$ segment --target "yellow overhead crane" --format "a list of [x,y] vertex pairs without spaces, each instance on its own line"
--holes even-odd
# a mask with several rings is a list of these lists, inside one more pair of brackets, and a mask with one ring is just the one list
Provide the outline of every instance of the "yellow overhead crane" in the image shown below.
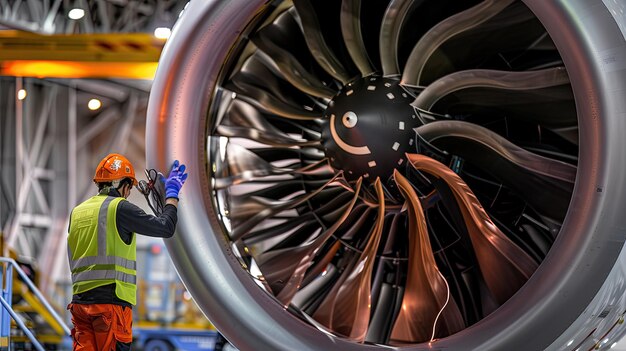
[[0,75],[45,78],[107,78],[152,79],[156,71],[157,63],[165,41],[147,33],[78,34],[74,35],[43,35],[22,31],[6,30],[0,32]]

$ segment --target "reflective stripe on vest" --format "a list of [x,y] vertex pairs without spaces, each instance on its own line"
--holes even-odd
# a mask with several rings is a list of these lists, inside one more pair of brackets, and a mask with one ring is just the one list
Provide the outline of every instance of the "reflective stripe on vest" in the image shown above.
[[74,260],[70,260],[70,270],[74,271],[82,267],[94,265],[115,265],[123,267],[132,270],[136,270],[136,261],[129,260],[121,257],[113,256],[107,256],[103,257],[95,256],[91,256],[89,257],[85,257]]
[[127,283],[136,284],[136,276],[131,274],[127,274],[119,271],[107,270],[90,270],[72,274],[73,279],[77,282],[80,281],[96,280],[111,279],[125,282]]

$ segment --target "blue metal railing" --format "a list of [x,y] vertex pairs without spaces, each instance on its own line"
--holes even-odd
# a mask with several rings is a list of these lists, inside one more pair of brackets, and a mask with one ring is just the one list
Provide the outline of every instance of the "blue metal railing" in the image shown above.
[[[33,283],[19,266],[16,261],[10,258],[0,257],[0,261],[6,269],[0,270],[0,279],[2,282],[2,292],[0,295],[0,302],[2,306],[0,313],[0,337],[8,339],[8,351],[11,351],[10,340],[10,318],[13,318],[18,326],[29,339],[37,351],[45,351],[43,347],[12,308],[13,278],[13,268],[23,281],[38,299],[67,335],[71,334],[70,330],[56,311],[52,307]],[[5,278],[2,280],[3,273]]]

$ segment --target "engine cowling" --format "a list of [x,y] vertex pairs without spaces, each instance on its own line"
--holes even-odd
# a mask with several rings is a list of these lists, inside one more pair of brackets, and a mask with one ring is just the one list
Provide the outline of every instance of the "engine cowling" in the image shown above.
[[[243,350],[372,350],[389,348],[466,350],[539,349],[563,350],[609,346],[623,334],[624,295],[623,244],[626,238],[623,191],[626,168],[622,152],[626,147],[623,95],[626,85],[626,45],[622,4],[613,1],[553,0],[447,2],[398,0],[375,3],[348,0],[319,3],[308,1],[215,0],[189,3],[163,51],[150,97],[147,131],[148,166],[163,170],[175,157],[188,165],[190,176],[181,194],[179,234],[165,242],[180,275],[202,310],[235,346]],[[404,104],[402,108],[381,107],[384,101]]]

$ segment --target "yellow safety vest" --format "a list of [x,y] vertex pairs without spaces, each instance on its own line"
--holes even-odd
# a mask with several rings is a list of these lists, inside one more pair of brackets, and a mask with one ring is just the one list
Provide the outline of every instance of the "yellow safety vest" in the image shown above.
[[96,195],[73,209],[71,217],[68,240],[68,257],[72,276],[73,294],[82,293],[98,287],[114,283],[117,285],[115,290],[117,297],[134,305],[136,304],[136,235],[134,235],[131,243],[127,244],[120,238],[116,224],[116,215],[118,204],[125,199],[118,197],[113,197],[105,195]]

